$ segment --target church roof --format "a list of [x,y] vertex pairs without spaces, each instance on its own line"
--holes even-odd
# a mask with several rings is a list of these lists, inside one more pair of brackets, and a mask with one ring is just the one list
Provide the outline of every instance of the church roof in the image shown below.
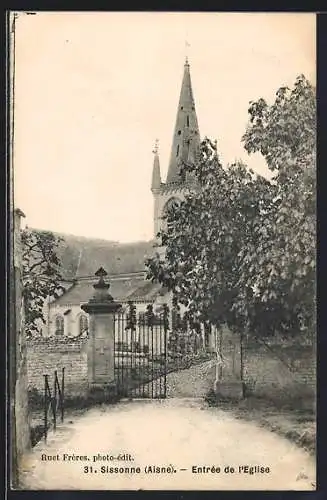
[[142,284],[137,288],[130,294],[127,296],[127,300],[135,301],[146,300],[154,300],[161,291],[162,289],[162,285],[157,283],[153,283],[149,281]]
[[[145,282],[142,275],[133,276],[129,276],[124,278],[117,277],[109,278],[110,287],[109,292],[116,301],[153,301],[161,289],[161,285],[149,282]],[[53,302],[57,305],[65,305],[70,306],[88,302],[94,293],[93,284],[97,281],[93,279],[84,280],[78,281],[61,296]]]
[[64,239],[60,245],[59,254],[62,263],[63,273],[66,279],[77,279],[83,277],[92,277],[99,267],[104,267],[108,273],[109,277],[113,275],[133,273],[144,271],[145,267],[145,259],[154,254],[153,241],[143,241],[132,243],[120,243],[107,240],[96,239],[69,235],[56,234]]
[[[145,267],[145,259],[154,253],[153,241],[143,241],[132,243],[120,243],[107,240],[89,238],[59,233],[53,233],[61,239],[58,251],[62,266],[63,283],[67,291],[52,302],[56,305],[79,305],[88,301],[94,293],[93,285],[97,280],[94,273],[102,266],[108,273],[108,278],[110,285],[110,293],[116,301],[152,301],[160,291],[161,285],[145,281],[144,275]],[[34,231],[43,231],[36,229],[30,229]]]
[[176,120],[173,138],[171,154],[166,183],[168,184],[181,182],[180,171],[180,165],[182,161],[192,163],[194,163],[198,151],[200,147],[200,137],[197,117],[195,109],[195,104],[193,95],[189,64],[187,59],[184,66],[184,72],[180,94]]
[[[135,302],[140,301],[153,301],[162,290],[162,286],[157,283],[153,283],[149,281],[145,282],[142,274],[132,275],[124,277],[118,276],[114,276],[109,280],[110,284],[109,292],[116,301],[124,301],[122,302],[133,301]],[[70,306],[88,302],[94,292],[93,285],[97,280],[91,278],[89,279],[82,279],[76,282],[62,295],[57,299],[53,301],[56,305],[65,305]]]

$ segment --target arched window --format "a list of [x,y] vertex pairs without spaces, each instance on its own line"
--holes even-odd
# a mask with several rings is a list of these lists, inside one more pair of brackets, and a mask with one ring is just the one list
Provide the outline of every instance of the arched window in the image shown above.
[[82,314],[79,318],[79,334],[83,334],[84,332],[88,331],[88,319],[86,315]]
[[180,202],[181,201],[177,198],[175,197],[171,197],[166,203],[164,207],[163,212],[165,215],[172,207],[176,207],[179,206]]
[[173,197],[169,199],[164,206],[162,213],[162,215],[163,221],[162,226],[165,231],[167,228],[167,220],[166,218],[168,211],[174,207],[176,207],[180,204],[180,200],[178,198],[174,197]]
[[57,315],[55,319],[55,335],[62,336],[64,333],[64,317],[60,315]]

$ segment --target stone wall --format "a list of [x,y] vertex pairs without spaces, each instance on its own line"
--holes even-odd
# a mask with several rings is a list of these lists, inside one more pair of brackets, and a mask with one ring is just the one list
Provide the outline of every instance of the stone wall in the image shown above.
[[294,398],[305,399],[314,401],[316,392],[316,359],[314,349],[311,345],[300,345],[296,343],[286,345],[285,343],[269,343],[253,340],[249,340],[244,343],[243,356],[244,380],[248,388],[248,391],[258,396],[262,396],[272,399],[290,399]]
[[182,201],[184,198],[184,194],[180,188],[181,187],[171,187],[171,189],[163,189],[159,188],[153,192],[154,196],[154,235],[155,238],[160,229],[164,224],[162,218],[165,206],[169,200],[173,198]]
[[[304,406],[313,405],[315,401],[316,375],[316,367],[315,356],[312,346],[305,345],[278,343],[270,345],[254,340],[244,342],[243,353],[243,380],[246,386],[247,394],[282,402],[296,399],[301,400]],[[214,359],[184,370],[173,372],[167,375],[167,397],[203,397],[213,388],[216,375],[216,364]],[[218,370],[218,375],[227,383],[236,379],[241,374],[239,345],[236,341],[234,346],[231,342],[232,335],[226,335],[222,343],[224,364],[222,369]]]
[[49,379],[50,387],[52,387],[54,379],[54,371],[57,370],[60,382],[62,369],[65,368],[65,396],[68,397],[84,396],[88,386],[87,373],[87,367],[86,338],[70,338],[66,337],[62,338],[55,338],[44,338],[29,340],[27,346],[27,358],[28,390],[36,389],[39,393],[44,391],[44,374],[49,374]]
[[[272,345],[266,345],[258,341],[253,340],[244,342],[243,355],[243,378],[246,385],[247,393],[266,398],[288,400],[292,398],[298,398],[309,401],[314,401],[315,397],[316,377],[316,368],[315,357],[312,347],[303,345],[286,345],[281,343]],[[61,375],[61,369],[65,366],[65,393],[67,397],[83,396],[88,388],[87,375],[87,365],[86,338],[61,338],[53,337],[27,341],[27,364],[28,388],[43,391],[44,385],[44,374],[48,374],[52,385],[54,370],[58,369],[58,375]],[[216,375],[215,359],[184,370],[167,374],[167,397],[204,397],[209,390],[213,388]],[[224,348],[224,360],[226,364],[222,371],[222,379],[231,379],[234,371],[239,372],[238,362],[239,348],[232,349],[229,342],[223,342]],[[236,352],[236,362],[234,367],[231,351]]]

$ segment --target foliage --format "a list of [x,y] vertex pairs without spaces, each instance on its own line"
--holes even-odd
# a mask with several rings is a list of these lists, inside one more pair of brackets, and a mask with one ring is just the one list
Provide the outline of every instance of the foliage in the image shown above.
[[148,278],[161,283],[174,293],[175,300],[186,307],[188,316],[197,321],[207,321],[217,326],[226,322],[232,328],[249,327],[254,334],[295,333],[300,329],[308,331],[312,326],[314,313],[313,300],[314,295],[315,239],[315,105],[314,90],[304,77],[299,77],[292,91],[286,88],[278,89],[274,104],[270,106],[262,99],[251,104],[249,109],[250,121],[243,139],[245,149],[250,153],[261,151],[275,176],[270,180],[256,174],[241,162],[223,167],[219,159],[217,145],[206,138],[202,143],[196,164],[181,164],[181,173],[190,170],[197,180],[179,205],[174,204],[167,210],[165,227],[158,235],[160,242],[166,248],[164,260],[157,254],[147,261]]
[[[293,90],[283,87],[277,91],[274,104],[270,106],[262,99],[249,107],[250,123],[243,138],[245,149],[250,153],[260,152],[265,157],[268,166],[274,174],[273,181],[277,188],[277,198],[274,209],[270,211],[265,227],[271,229],[271,234],[260,226],[256,226],[255,230],[260,236],[260,244],[247,250],[248,263],[244,273],[247,277],[247,283],[256,286],[256,297],[262,302],[270,304],[276,321],[282,320],[290,329],[299,328],[304,331],[313,330],[315,317],[314,303],[315,291],[315,236],[316,232],[315,217],[316,199],[315,195],[316,185],[315,173],[316,161],[316,111],[315,90],[302,74],[297,78]],[[260,263],[255,276],[251,278],[248,267],[255,259]]]
[[47,297],[57,298],[65,289],[61,284],[62,279],[60,261],[57,252],[61,239],[56,236],[51,232],[47,231],[36,231],[27,228],[21,231],[23,271],[22,274],[25,323],[26,332],[27,336],[37,335],[40,331],[40,324],[45,322],[43,310],[44,302]]
[[171,330],[168,339],[168,345],[167,347],[169,356],[174,359],[179,358],[185,358],[190,355],[194,356],[201,351],[202,344],[200,324],[196,321],[192,321],[192,317],[188,318],[187,314],[182,315],[181,310],[176,297],[174,297],[172,307],[172,319]]
[[133,333],[136,329],[136,325],[137,321],[136,314],[136,308],[133,302],[129,301],[128,304],[128,309],[126,318],[127,320],[127,324],[125,328],[125,330],[131,330]]

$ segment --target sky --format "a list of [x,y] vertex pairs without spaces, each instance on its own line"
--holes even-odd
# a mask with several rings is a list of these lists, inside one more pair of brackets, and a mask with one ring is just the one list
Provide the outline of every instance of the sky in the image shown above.
[[247,123],[249,102],[262,97],[272,103],[277,89],[283,85],[293,85],[297,76],[302,73],[315,84],[316,63],[315,30],[315,15],[303,13],[182,13],[38,12],[35,16],[20,12],[16,24],[15,57],[14,150],[13,154],[15,203],[26,215],[25,223],[31,227],[84,236],[124,242],[152,239],[153,235],[153,197],[150,189],[155,141],[158,137],[162,179],[166,177],[185,59],[189,59],[193,90],[201,137],[207,136],[217,140],[222,161],[226,164],[240,158],[256,171],[264,175],[268,172],[265,162],[259,154],[248,156],[240,142]]

